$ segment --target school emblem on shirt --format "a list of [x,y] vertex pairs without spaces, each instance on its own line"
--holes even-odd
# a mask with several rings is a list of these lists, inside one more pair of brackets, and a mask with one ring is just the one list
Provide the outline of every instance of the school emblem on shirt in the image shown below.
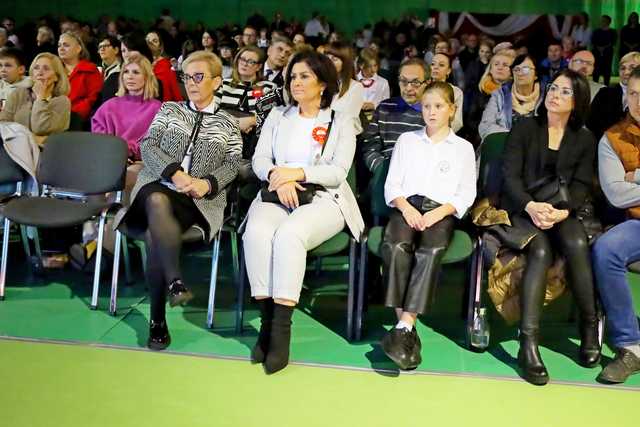
[[438,168],[441,173],[448,173],[450,169],[450,165],[448,161],[444,160],[438,163]]
[[312,132],[312,138],[320,144],[322,145],[326,142],[327,136],[327,128],[323,127],[315,127]]

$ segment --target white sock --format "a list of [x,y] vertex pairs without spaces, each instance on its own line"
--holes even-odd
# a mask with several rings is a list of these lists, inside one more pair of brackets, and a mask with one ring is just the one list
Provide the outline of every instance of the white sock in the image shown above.
[[636,357],[640,358],[640,344],[634,344],[636,345],[626,346],[624,348],[632,352]]
[[406,329],[410,332],[413,328],[413,326],[401,320],[396,324],[395,328],[398,329]]

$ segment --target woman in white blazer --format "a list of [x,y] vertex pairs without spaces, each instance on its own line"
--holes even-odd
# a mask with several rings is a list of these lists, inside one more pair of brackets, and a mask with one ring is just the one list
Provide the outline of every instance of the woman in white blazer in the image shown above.
[[[311,51],[295,54],[287,68],[285,88],[291,100],[291,105],[274,108],[264,124],[252,162],[253,171],[265,185],[250,207],[243,239],[246,264],[252,295],[260,305],[261,326],[257,342],[252,352],[252,362],[263,363],[267,373],[277,372],[288,365],[292,312],[298,302],[306,267],[306,254],[341,231],[346,225],[355,237],[359,238],[364,225],[355,197],[346,180],[354,155],[356,143],[352,117],[330,110],[331,101],[338,90],[336,70],[326,56]],[[313,185],[318,186],[312,198],[306,205],[300,191]]]

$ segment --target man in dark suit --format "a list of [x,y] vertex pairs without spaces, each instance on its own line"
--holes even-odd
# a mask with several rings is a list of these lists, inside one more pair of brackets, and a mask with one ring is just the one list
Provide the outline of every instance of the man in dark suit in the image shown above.
[[640,52],[631,52],[621,58],[619,67],[620,81],[618,85],[611,87],[604,87],[597,93],[591,105],[592,107],[586,126],[594,133],[595,137],[599,140],[607,129],[619,121],[625,116],[628,106],[626,99],[626,94],[627,84],[632,71],[640,65]]
[[284,87],[284,68],[292,52],[293,44],[288,38],[279,36],[274,36],[267,51],[267,59],[264,64],[263,73],[265,81],[266,80],[272,81],[280,87]]

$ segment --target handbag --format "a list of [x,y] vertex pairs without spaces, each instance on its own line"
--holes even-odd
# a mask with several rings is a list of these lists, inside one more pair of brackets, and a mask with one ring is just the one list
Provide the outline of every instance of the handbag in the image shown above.
[[569,209],[571,204],[571,199],[569,189],[567,184],[563,177],[554,177],[550,176],[541,179],[533,183],[527,190],[536,202],[543,202],[551,204],[555,209]]
[[[305,189],[303,190],[296,189],[299,206],[305,205],[311,203],[316,192],[326,189],[322,185],[310,183],[303,184],[299,184]],[[281,203],[276,191],[268,191],[269,182],[264,182],[260,192],[262,202],[273,203]],[[325,146],[328,141],[331,129],[334,121],[335,111],[331,111],[331,118],[327,130],[325,138],[325,143],[322,145],[321,156],[324,151]]]
[[441,204],[425,196],[415,195],[407,197],[407,201],[422,214],[429,212],[441,206]]

